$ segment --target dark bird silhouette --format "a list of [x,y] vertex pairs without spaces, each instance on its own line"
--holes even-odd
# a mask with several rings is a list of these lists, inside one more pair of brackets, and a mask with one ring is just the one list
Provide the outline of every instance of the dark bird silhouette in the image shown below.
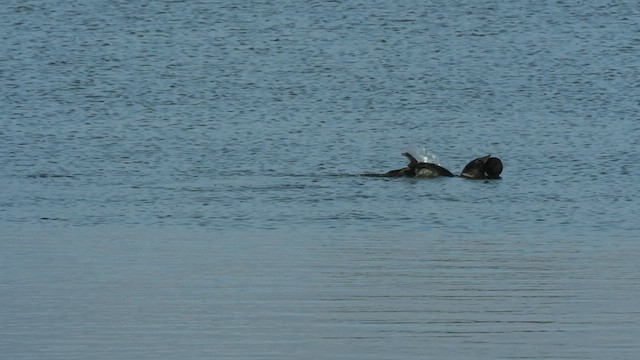
[[468,163],[461,172],[460,176],[469,179],[500,179],[500,174],[502,173],[503,167],[502,161],[498,158],[487,154],[486,156],[477,158]]

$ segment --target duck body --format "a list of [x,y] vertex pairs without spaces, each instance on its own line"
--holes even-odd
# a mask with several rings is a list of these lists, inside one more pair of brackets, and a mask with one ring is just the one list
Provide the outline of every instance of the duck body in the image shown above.
[[[431,163],[418,161],[416,158],[407,152],[401,154],[409,160],[409,164],[404,168],[393,170],[383,174],[364,174],[364,176],[385,177],[404,177],[425,178],[448,177],[455,177],[455,175],[445,168],[439,165]],[[499,179],[503,169],[502,161],[498,158],[490,155],[486,155],[472,160],[465,166],[459,176],[463,178],[475,180],[484,179]]]
[[407,167],[390,171],[382,175],[385,177],[413,177],[432,178],[441,176],[450,177],[454,177],[454,175],[447,169],[436,164],[418,161],[409,153],[406,152],[401,154],[408,158],[410,162]]

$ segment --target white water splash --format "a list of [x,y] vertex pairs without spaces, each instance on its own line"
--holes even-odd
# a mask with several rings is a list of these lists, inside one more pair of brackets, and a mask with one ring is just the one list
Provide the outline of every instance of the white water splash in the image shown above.
[[438,158],[436,154],[430,152],[424,147],[414,146],[406,150],[406,151],[415,157],[417,161],[431,163],[441,165]]

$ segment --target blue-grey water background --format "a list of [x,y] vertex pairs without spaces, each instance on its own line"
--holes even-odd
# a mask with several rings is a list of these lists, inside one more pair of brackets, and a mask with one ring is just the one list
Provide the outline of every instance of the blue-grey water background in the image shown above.
[[[640,5],[631,1],[234,1],[9,1],[0,10],[0,353],[10,359],[636,359],[640,351],[640,224],[638,150],[640,139]],[[428,157],[456,173],[472,158],[491,153],[506,164],[502,180],[486,182],[449,178],[424,180],[368,178],[357,174],[383,172],[404,166],[406,149]]]

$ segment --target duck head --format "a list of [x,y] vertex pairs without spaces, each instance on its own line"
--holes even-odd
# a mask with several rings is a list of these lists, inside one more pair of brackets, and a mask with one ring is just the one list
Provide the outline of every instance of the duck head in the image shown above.
[[503,168],[501,160],[495,157],[491,157],[491,155],[485,155],[487,156],[480,157],[473,160],[466,165],[462,171],[460,176],[470,179],[499,179]]

